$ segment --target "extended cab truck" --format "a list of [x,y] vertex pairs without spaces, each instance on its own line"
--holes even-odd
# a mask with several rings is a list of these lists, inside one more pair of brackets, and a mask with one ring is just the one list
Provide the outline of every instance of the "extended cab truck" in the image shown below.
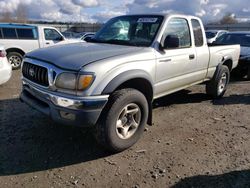
[[197,17],[180,15],[159,15],[138,15],[122,16],[111,19],[88,43],[81,43],[56,46],[38,50],[27,54],[22,67],[23,79],[23,90],[20,99],[32,107],[49,116],[57,122],[76,126],[89,127],[94,127],[96,138],[102,145],[115,152],[122,151],[136,143],[143,132],[146,123],[152,124],[152,104],[153,100],[196,84],[206,82],[206,92],[214,98],[221,98],[226,91],[230,76],[230,71],[237,66],[240,52],[240,45],[233,45],[208,47],[204,30],[201,20]]
[[39,48],[42,48],[57,44],[63,44],[68,43],[73,41],[65,39],[63,35],[56,29],[52,27],[42,26],[27,25],[15,24],[6,24],[2,23],[0,26],[0,44],[4,45],[6,50],[8,59],[14,69],[20,69],[23,57],[26,53]]

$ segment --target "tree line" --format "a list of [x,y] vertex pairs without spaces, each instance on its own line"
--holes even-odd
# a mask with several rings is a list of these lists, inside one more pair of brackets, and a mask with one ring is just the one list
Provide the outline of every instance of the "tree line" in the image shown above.
[[28,21],[28,11],[25,5],[23,4],[19,4],[16,11],[14,13],[6,11],[1,13],[0,22],[4,22],[11,23],[13,22],[18,23],[27,23]]

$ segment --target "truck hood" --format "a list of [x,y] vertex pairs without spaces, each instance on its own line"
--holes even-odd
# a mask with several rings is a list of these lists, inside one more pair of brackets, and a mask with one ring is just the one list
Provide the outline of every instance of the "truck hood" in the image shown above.
[[59,45],[41,49],[36,50],[27,54],[26,53],[26,57],[36,59],[50,63],[55,65],[61,68],[71,70],[80,70],[84,66],[90,63],[109,58],[117,56],[124,55],[144,49],[141,47],[123,46],[119,45],[105,44],[90,43],[80,42],[81,43],[76,43],[63,45]]

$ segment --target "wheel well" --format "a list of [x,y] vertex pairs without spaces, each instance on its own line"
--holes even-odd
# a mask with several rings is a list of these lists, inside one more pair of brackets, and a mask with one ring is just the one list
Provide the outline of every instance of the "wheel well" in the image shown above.
[[232,60],[228,59],[230,60],[227,60],[222,64],[228,67],[229,71],[233,70],[232,69],[233,64]]
[[152,109],[153,93],[153,88],[151,84],[148,80],[141,78],[135,78],[137,79],[132,79],[127,81],[123,83],[114,90],[118,90],[126,88],[131,88],[139,90],[142,94],[143,93],[146,98],[148,102],[149,112],[147,123],[150,125],[153,125],[152,113]]
[[15,52],[20,53],[23,57],[25,54],[25,52],[23,50],[16,48],[10,48],[6,50],[7,54],[11,52]]
[[123,83],[115,89],[118,90],[126,88],[131,88],[139,90],[142,94],[143,93],[148,101],[149,102],[151,102],[153,97],[153,89],[150,82],[145,79],[141,78],[135,78],[137,79],[132,79],[127,81]]

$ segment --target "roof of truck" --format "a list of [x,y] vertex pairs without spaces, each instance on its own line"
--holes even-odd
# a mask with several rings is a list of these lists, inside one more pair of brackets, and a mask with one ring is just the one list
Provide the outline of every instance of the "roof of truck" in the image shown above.
[[[165,17],[172,16],[177,16],[188,17],[192,17],[190,18],[196,17],[196,16],[181,14],[174,14],[160,13],[148,13],[150,14],[146,13],[145,14],[141,13],[143,14],[135,14],[121,15],[122,16],[161,16]],[[119,15],[118,17],[120,17]]]
[[36,26],[32,25],[25,24],[11,23],[0,23],[0,27],[9,28],[36,28]]
[[118,16],[116,17],[129,16],[161,16],[165,18],[172,17],[182,17],[188,19],[197,19],[201,20],[199,17],[191,15],[179,14],[173,14],[169,13],[171,14],[163,13],[149,13],[151,14],[146,13],[144,14],[131,14]]

